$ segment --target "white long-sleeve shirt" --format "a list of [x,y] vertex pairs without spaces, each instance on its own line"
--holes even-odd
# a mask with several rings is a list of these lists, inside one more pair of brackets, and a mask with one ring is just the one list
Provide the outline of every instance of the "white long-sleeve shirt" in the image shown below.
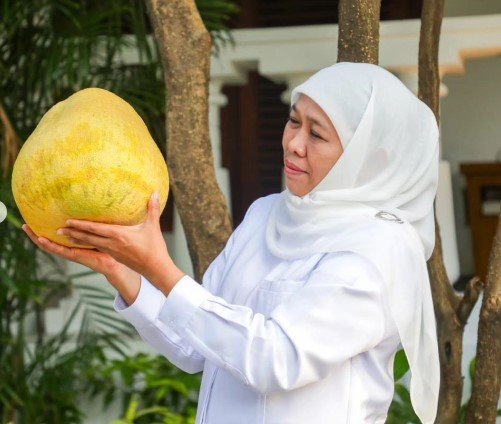
[[[400,342],[384,293],[383,282],[371,263],[360,255],[350,252],[321,253],[297,261],[284,261],[271,255],[267,250],[262,229],[275,194],[257,199],[249,209],[244,219],[231,236],[225,248],[211,264],[204,275],[202,286],[186,274],[166,296],[142,276],[139,295],[129,307],[118,293],[115,299],[114,309],[133,325],[142,339],[176,366],[189,373],[203,372],[196,419],[196,424],[302,424],[312,422],[319,424],[384,424],[393,395],[393,360]],[[243,296],[241,287],[247,288]]]

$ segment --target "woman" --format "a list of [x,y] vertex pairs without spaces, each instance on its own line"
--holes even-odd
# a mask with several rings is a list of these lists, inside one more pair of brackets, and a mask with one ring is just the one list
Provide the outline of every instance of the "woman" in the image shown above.
[[98,251],[65,248],[28,234],[43,249],[84,264],[104,274],[118,291],[113,308],[134,325],[143,340],[183,370],[192,374],[203,370],[196,423],[220,424],[255,423],[384,423],[393,394],[393,358],[401,342],[411,367],[411,401],[423,424],[435,422],[439,384],[439,366],[434,313],[426,265],[435,244],[433,203],[438,181],[438,128],[432,111],[389,72],[375,65],[343,62],[322,69],[292,91],[290,117],[284,128],[283,145],[287,190],[257,199],[204,275],[202,286],[177,268],[170,257],[160,232],[158,206],[150,200],[148,220],[140,226],[126,227],[71,220],[63,233],[81,243],[93,245]]

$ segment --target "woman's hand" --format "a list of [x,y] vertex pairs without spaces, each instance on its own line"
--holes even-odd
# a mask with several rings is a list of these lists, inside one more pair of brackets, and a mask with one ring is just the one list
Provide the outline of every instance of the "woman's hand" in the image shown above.
[[159,203],[152,196],[148,203],[148,215],[146,221],[138,225],[130,226],[107,224],[90,221],[72,219],[67,221],[67,227],[61,228],[57,232],[68,237],[72,242],[95,247],[98,251],[93,250],[67,247],[54,243],[42,237],[37,238],[31,231],[30,237],[40,247],[48,252],[57,254],[72,261],[80,263],[107,276],[109,282],[114,285],[114,281],[124,281],[123,275],[131,276],[131,272],[136,276],[142,275],[167,295],[173,287],[185,274],[175,265],[170,256],[160,228],[160,210]]
[[94,250],[68,247],[55,243],[43,237],[37,237],[36,235],[28,225],[24,224],[22,228],[31,240],[42,250],[48,253],[54,254],[63,258],[83,265],[107,277],[113,277],[125,271],[126,266],[120,263],[108,254]]
[[179,270],[175,266],[170,256],[160,228],[160,206],[158,200],[151,196],[148,205],[147,219],[142,224],[127,226],[101,223],[90,221],[71,219],[66,222],[67,227],[58,229],[58,233],[66,236],[74,243],[78,243],[95,247],[102,253],[109,255],[99,257],[108,261],[110,257],[142,275],[150,281],[165,281],[169,274],[179,276]]
[[140,275],[123,264],[117,261],[111,256],[105,253],[93,250],[67,247],[53,242],[45,238],[36,236],[28,225],[24,224],[22,228],[33,242],[42,250],[48,253],[54,254],[63,258],[83,265],[105,276],[110,284],[116,288],[129,306],[134,302],[140,289]]

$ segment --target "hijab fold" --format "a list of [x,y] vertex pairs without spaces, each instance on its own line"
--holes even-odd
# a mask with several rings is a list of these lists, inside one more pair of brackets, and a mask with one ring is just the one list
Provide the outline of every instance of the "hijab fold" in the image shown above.
[[440,382],[440,370],[435,316],[426,262],[431,256],[435,243],[434,201],[438,187],[439,133],[434,113],[391,73],[376,65],[360,63],[340,62],[319,71],[291,91],[291,105],[296,102],[300,94],[306,95],[318,104],[331,120],[339,135],[343,148],[343,153],[325,177],[305,196],[296,196],[287,189],[280,193],[271,210],[265,230],[267,246],[273,255],[286,260],[294,260],[320,253],[343,251],[351,251],[362,255],[374,265],[383,278],[391,312],[411,369],[410,396],[416,413],[424,424],[433,423],[436,415]]

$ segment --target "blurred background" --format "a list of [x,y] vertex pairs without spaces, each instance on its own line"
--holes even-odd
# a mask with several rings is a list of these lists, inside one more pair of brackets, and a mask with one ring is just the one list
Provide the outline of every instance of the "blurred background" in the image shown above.
[[[8,225],[0,225],[0,256],[2,343],[0,350],[0,418],[3,422],[54,422],[67,423],[152,422],[153,417],[171,422],[193,422],[199,376],[184,374],[159,357],[114,312],[110,302],[115,293],[101,277],[78,265],[51,258],[26,244],[24,233],[17,235],[20,216],[14,210],[6,163],[16,155],[16,148],[29,136],[44,113],[58,101],[83,88],[93,86],[107,88],[131,103],[144,120],[165,156],[165,89],[156,46],[142,1],[0,0],[0,97],[2,182],[0,200],[8,206]],[[217,179],[229,206],[234,228],[240,223],[249,205],[257,198],[285,190],[281,140],[288,113],[291,89],[320,69],[337,62],[338,2],[334,0],[259,0],[219,1],[201,0],[196,2],[205,24],[213,37],[209,107],[210,131]],[[487,261],[501,207],[501,3],[497,0],[446,0],[440,45],[441,164],[436,207],[448,277],[459,293],[473,274],[485,278]],[[417,93],[417,69],[421,0],[382,0],[379,64],[397,75],[409,89]],[[171,195],[161,219],[164,235],[176,265],[193,277],[193,269],[179,215]],[[465,376],[474,357],[480,299],[465,329],[463,366]],[[470,380],[465,378],[464,401],[469,398]]]

